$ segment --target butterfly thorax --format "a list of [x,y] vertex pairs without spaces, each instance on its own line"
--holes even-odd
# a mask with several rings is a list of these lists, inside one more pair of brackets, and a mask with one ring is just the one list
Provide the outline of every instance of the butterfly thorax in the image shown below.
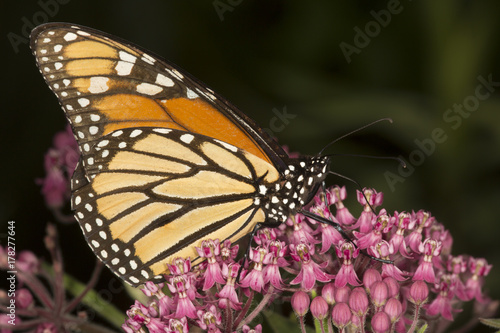
[[328,157],[318,156],[314,157],[303,157],[289,160],[288,167],[284,172],[281,181],[268,186],[260,184],[258,195],[254,202],[264,208],[267,218],[267,222],[279,224],[284,222],[289,216],[297,213],[312,200],[322,182],[325,180],[330,160]]

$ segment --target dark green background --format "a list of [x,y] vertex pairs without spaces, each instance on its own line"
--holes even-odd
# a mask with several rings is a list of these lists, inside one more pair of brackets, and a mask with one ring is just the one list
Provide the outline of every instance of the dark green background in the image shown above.
[[[317,153],[325,144],[347,132],[380,118],[391,117],[395,123],[382,123],[357,133],[331,146],[329,153],[363,154],[407,157],[418,148],[415,141],[429,139],[433,130],[441,127],[447,139],[436,145],[435,150],[391,189],[385,177],[386,171],[398,175],[397,162],[349,157],[334,157],[332,170],[385,193],[384,207],[391,211],[427,209],[449,229],[454,239],[454,254],[465,253],[484,258],[495,265],[488,279],[487,288],[499,299],[500,261],[499,233],[500,181],[500,87],[454,129],[442,119],[446,111],[474,94],[480,75],[500,82],[499,22],[500,8],[497,1],[454,1],[448,0],[404,1],[232,1],[99,1],[59,0],[58,8],[42,6],[51,2],[9,1],[1,4],[2,68],[1,143],[0,232],[4,238],[7,220],[16,220],[18,249],[34,248],[46,256],[41,248],[45,222],[54,220],[45,208],[34,179],[43,176],[43,155],[51,145],[52,135],[65,127],[65,120],[56,100],[40,76],[27,44],[21,43],[15,50],[7,38],[9,32],[23,38],[23,16],[28,21],[41,20],[49,8],[48,20],[71,22],[93,27],[132,41],[174,62],[225,96],[264,127],[269,127],[276,108],[297,116],[275,135],[293,150],[311,154]],[[84,279],[89,275],[93,260],[77,225],[60,227],[68,272]],[[373,36],[347,61],[340,47],[342,42],[355,46],[356,28],[364,31],[368,24]],[[399,13],[391,15],[384,27],[376,22],[371,11],[387,10],[392,5]],[[354,184],[347,184],[351,198],[348,202],[356,213]],[[228,10],[220,15],[213,4],[226,4]],[[333,176],[328,181],[335,183],[343,181]]]

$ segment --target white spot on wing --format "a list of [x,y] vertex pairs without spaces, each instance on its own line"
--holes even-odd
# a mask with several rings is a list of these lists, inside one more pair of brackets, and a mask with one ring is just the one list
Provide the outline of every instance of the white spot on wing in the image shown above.
[[195,92],[188,88],[187,87],[186,94],[189,99],[194,99],[199,97],[199,95],[195,93]]
[[180,140],[188,144],[190,144],[194,138],[194,136],[190,134],[184,134],[180,136]]
[[[56,45],[54,47],[54,51],[57,52],[61,51],[63,47],[61,44]],[[44,53],[43,51],[42,53]]]
[[153,95],[157,94],[163,90],[164,89],[159,86],[147,83],[144,82],[136,86],[137,92],[148,95]]
[[119,61],[116,66],[115,69],[118,75],[123,76],[129,75],[131,72],[134,65],[134,64],[129,62],[123,61]]
[[77,37],[77,35],[75,33],[69,32],[63,37],[64,39],[64,40],[68,41],[72,41],[76,39]]
[[89,129],[89,133],[93,135],[97,134],[98,130],[98,127],[96,126],[90,126]]
[[153,132],[155,132],[163,134],[167,134],[171,132],[171,130],[170,129],[162,128],[157,128],[153,129]]
[[137,57],[134,56],[124,51],[119,51],[119,55],[120,59],[127,62],[134,63],[136,62]]
[[142,130],[136,129],[137,130],[133,130],[130,135],[131,139],[132,138],[136,137],[142,133]]
[[89,105],[90,104],[90,100],[86,98],[80,98],[79,97],[78,102],[81,105],[79,106],[85,107]]
[[88,89],[89,92],[94,93],[101,93],[107,91],[109,88],[107,84],[109,80],[109,78],[100,76],[90,77],[90,85]]
[[153,65],[156,60],[154,58],[147,54],[143,54],[143,55],[141,59],[146,62],[152,65]]
[[171,79],[165,76],[160,73],[159,73],[156,78],[155,84],[156,83],[167,87],[171,87],[174,86],[174,81]]
[[216,139],[215,141],[219,143],[227,149],[233,152],[237,152],[238,148],[225,142],[221,141]]

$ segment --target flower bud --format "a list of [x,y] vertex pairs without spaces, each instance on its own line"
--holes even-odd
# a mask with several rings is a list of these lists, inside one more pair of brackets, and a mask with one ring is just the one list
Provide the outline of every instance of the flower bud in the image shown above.
[[323,320],[328,316],[328,312],[329,308],[328,309],[328,304],[324,298],[320,296],[317,296],[312,300],[310,308],[311,312],[314,317],[315,318],[319,320]]
[[388,298],[395,297],[397,297],[399,294],[400,286],[398,282],[395,278],[391,277],[387,277],[383,279],[388,288]]
[[297,291],[292,295],[291,302],[292,307],[297,316],[302,317],[306,315],[309,309],[310,301],[309,295],[303,291]]
[[335,292],[335,288],[334,283],[327,283],[322,289],[321,295],[326,301],[329,305],[333,305],[335,302],[335,297],[334,299]]
[[352,310],[354,315],[361,317],[367,313],[369,304],[367,295],[364,289],[360,287],[356,287],[351,293],[349,297],[349,304]]
[[389,332],[390,330],[390,321],[388,315],[384,312],[377,312],[373,317],[371,321],[373,333],[382,333]]
[[386,303],[384,308],[384,312],[388,315],[391,322],[392,323],[398,321],[402,313],[403,309],[401,302],[395,298],[390,298]]
[[380,307],[384,305],[388,297],[388,289],[386,284],[382,281],[377,281],[372,284],[371,289],[371,298],[372,302],[376,308]]
[[429,292],[427,284],[423,281],[419,280],[414,282],[410,288],[409,295],[408,299],[413,303],[419,306],[427,301],[427,299]]
[[349,306],[345,303],[341,302],[335,304],[332,311],[332,320],[333,324],[341,330],[350,323],[352,315]]
[[335,297],[334,295],[335,302],[343,302],[347,303],[349,299],[349,296],[351,292],[351,289],[347,286],[343,286],[345,287],[336,288],[335,291]]
[[367,269],[364,274],[363,277],[363,284],[368,291],[369,291],[372,284],[377,281],[382,281],[381,275],[380,274],[377,270],[373,269]]

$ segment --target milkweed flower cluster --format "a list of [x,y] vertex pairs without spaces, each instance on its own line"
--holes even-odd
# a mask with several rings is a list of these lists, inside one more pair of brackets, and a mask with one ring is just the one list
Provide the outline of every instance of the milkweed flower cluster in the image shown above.
[[[422,210],[409,212],[389,212],[382,208],[383,194],[372,189],[357,190],[357,200],[360,206],[350,209],[343,205],[348,193],[344,187],[335,186],[317,195],[308,207],[308,211],[331,221],[332,225],[318,222],[301,214],[293,215],[277,229],[263,228],[256,233],[245,261],[238,254],[239,246],[227,241],[206,239],[197,250],[199,256],[206,260],[193,268],[189,258],[176,258],[170,263],[164,284],[146,283],[142,291],[150,299],[146,302],[136,301],[127,312],[127,318],[122,327],[125,332],[187,332],[194,327],[205,332],[262,332],[262,326],[255,323],[260,313],[272,303],[290,303],[303,333],[313,321],[321,332],[333,332],[333,327],[340,332],[414,332],[425,322],[430,332],[443,332],[461,312],[466,302],[474,302],[476,311],[466,326],[476,324],[478,316],[491,317],[499,305],[483,292],[484,279],[492,268],[485,259],[451,254],[453,239],[449,231],[428,212]],[[60,211],[69,196],[69,178],[78,158],[77,147],[69,128],[54,139],[55,146],[46,156],[47,177],[40,181],[48,205],[60,220],[68,220]],[[57,333],[57,328],[50,320],[41,322],[39,329]],[[20,295],[20,304],[32,304],[28,295]]]
[[[496,305],[482,290],[484,279],[491,269],[485,259],[451,254],[453,240],[448,230],[427,211],[397,212],[389,213],[384,209],[373,211],[382,204],[383,194],[372,189],[357,190],[357,199],[362,208],[361,214],[357,217],[342,204],[347,195],[346,188],[335,186],[316,196],[309,211],[335,222],[353,238],[349,240],[334,226],[317,222],[301,214],[292,216],[279,228],[258,230],[246,261],[235,261],[238,247],[227,241],[205,240],[198,249],[198,254],[207,260],[193,268],[188,258],[177,258],[169,267],[170,275],[165,276],[166,284],[147,283],[142,291],[152,298],[147,306],[137,302],[128,311],[128,318],[122,328],[127,332],[138,332],[145,327],[152,331],[153,327],[168,332],[188,332],[189,327],[196,326],[208,332],[231,332],[244,328],[253,331],[247,325],[272,302],[290,300],[304,333],[306,324],[306,315],[310,311],[323,332],[331,332],[334,325],[340,332],[404,332],[413,331],[424,321],[432,332],[443,331],[463,308],[464,302],[475,301],[483,309],[490,309]],[[486,311],[477,315],[487,316],[493,313]],[[242,263],[244,269],[238,276]],[[380,262],[368,256],[379,258]]]

